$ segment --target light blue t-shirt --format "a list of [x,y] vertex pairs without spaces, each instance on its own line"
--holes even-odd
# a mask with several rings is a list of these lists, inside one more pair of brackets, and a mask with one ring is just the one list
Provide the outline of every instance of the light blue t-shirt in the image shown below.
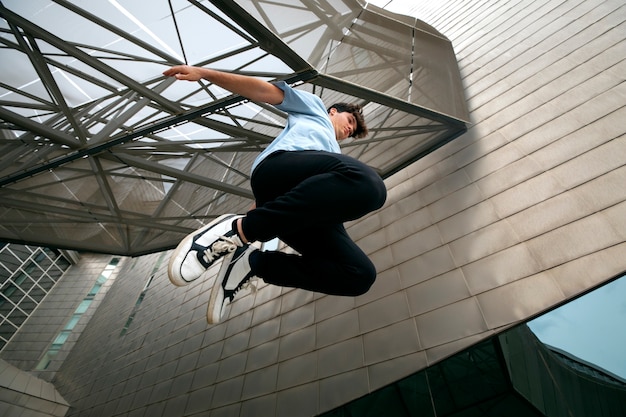
[[252,171],[270,154],[280,150],[291,151],[314,150],[325,151],[335,153],[342,153],[337,141],[335,132],[327,111],[321,99],[315,95],[307,92],[293,89],[283,81],[274,84],[284,91],[284,101],[280,104],[274,106],[288,114],[286,127],[255,160],[252,167]]

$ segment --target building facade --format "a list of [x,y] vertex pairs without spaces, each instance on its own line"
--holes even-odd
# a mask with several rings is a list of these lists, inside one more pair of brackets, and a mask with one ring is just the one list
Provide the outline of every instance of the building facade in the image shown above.
[[[71,350],[67,351],[50,379],[71,407],[67,416],[311,416],[326,413],[444,361],[601,284],[626,272],[626,125],[626,67],[626,6],[619,0],[575,0],[555,2],[521,0],[497,2],[449,0],[436,5],[418,1],[414,14],[447,36],[455,47],[472,123],[466,134],[387,178],[388,201],[380,211],[348,225],[348,231],[374,260],[379,276],[371,292],[356,298],[342,298],[265,285],[239,299],[228,309],[224,323],[209,327],[205,322],[206,305],[216,269],[209,270],[205,279],[184,288],[174,288],[166,278],[167,251],[125,260],[116,267],[116,277],[96,307]],[[88,283],[76,278],[71,287],[81,286],[56,324],[54,335],[64,326],[113,257],[91,254],[67,272],[64,281],[76,270],[90,270]],[[15,359],[23,370],[33,371],[46,349],[31,358]],[[4,349],[21,352],[20,340],[14,339]]]
[[3,349],[45,297],[57,283],[62,275],[70,266],[71,257],[62,255],[59,251],[42,248],[20,245],[13,245],[2,243],[0,249],[0,351]]

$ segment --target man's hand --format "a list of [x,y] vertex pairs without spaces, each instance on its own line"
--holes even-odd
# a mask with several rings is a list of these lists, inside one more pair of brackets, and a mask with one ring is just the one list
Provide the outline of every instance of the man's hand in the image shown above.
[[177,65],[179,66],[174,66],[163,72],[163,75],[168,76],[172,76],[179,80],[197,81],[203,78],[203,68],[195,67],[187,65]]

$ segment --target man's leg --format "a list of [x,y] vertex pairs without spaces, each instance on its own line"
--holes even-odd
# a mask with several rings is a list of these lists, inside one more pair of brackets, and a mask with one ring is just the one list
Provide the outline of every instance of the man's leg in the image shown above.
[[371,168],[348,156],[321,152],[286,152],[271,156],[259,166],[253,175],[252,184],[258,207],[247,214],[243,221],[244,235],[250,240],[266,241],[274,237],[278,237],[301,254],[293,255],[277,252],[260,252],[253,254],[250,260],[256,274],[267,282],[278,285],[296,287],[329,294],[354,296],[366,292],[372,284],[376,275],[375,267],[368,258],[346,233],[343,222],[355,219],[383,206],[386,195],[386,189],[381,179]]
[[295,152],[281,152],[270,156],[258,166],[250,180],[257,204],[257,208],[249,212],[243,220],[242,226],[245,237],[249,240],[267,241],[273,238],[314,231],[318,228],[338,224],[357,219],[383,206],[386,198],[386,189],[382,180],[374,170],[357,160],[345,155],[314,151],[299,151]]
[[302,231],[298,234],[281,237],[284,242],[302,255],[297,255],[274,251],[260,252],[253,253],[254,273],[266,282],[274,285],[299,288],[332,295],[355,296],[363,294],[369,290],[376,277],[376,271],[375,267],[368,257],[350,238],[341,224],[333,226],[321,227]]

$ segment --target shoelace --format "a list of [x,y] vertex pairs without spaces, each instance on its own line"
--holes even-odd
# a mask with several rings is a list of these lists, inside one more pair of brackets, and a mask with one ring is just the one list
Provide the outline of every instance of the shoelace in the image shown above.
[[207,263],[210,263],[221,256],[227,253],[235,251],[238,245],[230,238],[223,236],[209,247],[204,251],[204,257]]
[[231,303],[233,301],[237,293],[241,290],[246,290],[250,289],[250,291],[254,293],[258,292],[258,286],[257,286],[259,278],[255,276],[253,276],[240,283],[238,287],[234,289],[232,293],[229,298]]

